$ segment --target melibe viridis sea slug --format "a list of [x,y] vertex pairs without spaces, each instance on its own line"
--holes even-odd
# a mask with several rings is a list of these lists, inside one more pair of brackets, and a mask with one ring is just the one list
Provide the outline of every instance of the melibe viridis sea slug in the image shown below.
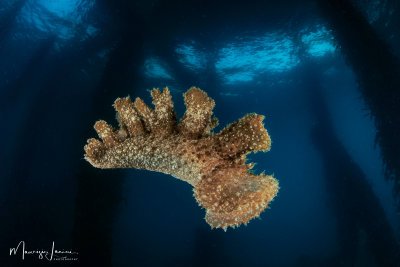
[[218,119],[212,117],[215,102],[203,90],[193,87],[184,94],[186,112],[178,124],[169,89],[165,88],[162,93],[159,89],[152,89],[151,94],[155,109],[150,108],[142,99],[137,98],[133,104],[129,97],[117,99],[113,105],[117,112],[117,117],[119,124],[119,129],[115,129],[102,120],[96,122],[94,127],[102,141],[92,138],[84,148],[86,152],[85,159],[96,168],[130,168],[150,170],[168,174],[187,182],[193,186],[194,196],[200,206],[206,209],[205,221],[213,228],[221,228],[225,230],[229,227],[234,227],[245,224],[265,210],[276,195],[279,189],[278,182],[273,176],[263,174],[255,175],[252,170],[254,163],[246,163],[246,155],[251,152],[266,151],[270,150],[271,140],[263,124],[264,116],[253,113],[246,115],[217,133],[210,131],[218,125]]

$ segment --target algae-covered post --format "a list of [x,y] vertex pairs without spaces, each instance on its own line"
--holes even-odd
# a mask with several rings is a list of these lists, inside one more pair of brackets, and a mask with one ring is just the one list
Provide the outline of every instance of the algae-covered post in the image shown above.
[[251,152],[264,151],[270,150],[271,140],[263,124],[264,115],[248,114],[236,122],[229,125],[217,134],[210,131],[218,125],[218,119],[212,117],[213,110],[215,103],[205,92],[197,88],[193,87],[184,94],[186,111],[178,125],[169,90],[165,88],[162,93],[159,89],[153,89],[151,93],[155,109],[150,108],[138,97],[133,104],[129,97],[116,99],[114,105],[119,123],[119,129],[115,129],[103,121],[97,121],[94,127],[103,142],[93,138],[89,139],[85,149],[86,153],[85,158],[94,166],[100,168],[130,168],[143,169],[165,173],[185,181],[194,186],[194,196],[200,205],[206,209],[206,221],[214,228],[220,228],[235,227],[248,222],[260,214],[277,194],[279,189],[278,182],[274,177],[265,174],[255,175],[250,171],[255,164],[246,163],[246,155]]

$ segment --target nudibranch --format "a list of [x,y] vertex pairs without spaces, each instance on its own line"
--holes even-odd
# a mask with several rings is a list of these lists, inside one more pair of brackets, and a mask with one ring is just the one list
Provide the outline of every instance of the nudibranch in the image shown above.
[[255,163],[246,163],[246,155],[251,152],[266,151],[270,150],[271,140],[263,124],[264,116],[253,113],[246,115],[217,133],[210,131],[218,125],[218,120],[212,116],[215,103],[205,92],[197,88],[193,87],[184,94],[184,101],[186,108],[183,118],[178,123],[169,89],[165,88],[162,92],[158,89],[152,89],[151,94],[153,99],[154,109],[148,106],[142,99],[137,98],[133,104],[129,97],[117,99],[113,105],[117,112],[117,119],[119,123],[119,129],[114,128],[102,120],[96,122],[94,127],[102,141],[94,138],[89,139],[87,144],[84,148],[86,152],[85,159],[96,168],[128,168],[143,169],[165,173],[187,182],[193,186],[194,196],[200,206],[206,209],[206,221],[213,228],[221,228],[225,230],[229,227],[235,227],[248,222],[252,219],[259,216],[262,211],[266,209],[279,190],[278,181],[272,176],[263,174],[255,175],[252,169]]

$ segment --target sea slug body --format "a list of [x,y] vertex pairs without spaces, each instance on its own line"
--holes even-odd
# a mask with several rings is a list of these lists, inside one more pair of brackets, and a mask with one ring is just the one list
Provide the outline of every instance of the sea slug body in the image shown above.
[[103,168],[132,168],[156,171],[168,174],[187,182],[193,186],[194,196],[197,201],[206,211],[206,221],[213,228],[222,228],[235,227],[248,222],[252,219],[259,216],[262,211],[266,209],[279,190],[278,182],[273,176],[262,174],[256,175],[252,173],[253,163],[246,163],[246,155],[251,152],[266,151],[270,150],[271,140],[263,124],[264,116],[255,114],[247,114],[236,122],[229,125],[217,134],[210,131],[218,125],[218,120],[212,116],[215,103],[205,92],[197,88],[193,87],[184,94],[186,112],[178,124],[169,89],[165,88],[162,93],[159,89],[153,89],[151,93],[155,109],[151,108],[138,97],[133,104],[129,97],[116,99],[114,105],[119,123],[119,129],[115,129],[102,120],[96,122],[94,127],[102,141],[92,138],[84,148],[86,152],[85,157],[94,167]]

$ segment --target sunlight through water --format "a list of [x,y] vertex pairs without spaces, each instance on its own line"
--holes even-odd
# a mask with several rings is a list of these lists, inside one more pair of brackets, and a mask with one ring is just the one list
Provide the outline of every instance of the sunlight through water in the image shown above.
[[98,31],[94,26],[86,24],[85,20],[87,13],[94,5],[94,1],[70,0],[37,0],[39,1],[29,0],[22,10],[19,21],[27,31],[37,30],[42,34],[51,34],[56,36],[60,39],[70,39],[82,33],[86,33],[89,36],[94,34]]
[[161,62],[157,58],[153,57],[146,59],[144,65],[144,71],[146,76],[150,78],[170,79],[172,79],[171,75],[168,72]]
[[197,49],[192,45],[189,45],[185,44],[183,45],[179,45],[176,49],[176,51],[180,57],[179,60],[182,63],[187,67],[197,71],[205,68],[207,60],[206,55]]
[[239,39],[238,41],[230,43],[219,51],[219,59],[217,60],[216,67],[218,74],[223,77],[223,78],[227,84],[231,84],[239,82],[250,82],[258,75],[268,72],[281,72],[289,70],[299,63],[299,59],[294,53],[294,44],[288,37],[283,34],[277,33],[270,33],[260,37],[252,38],[245,40]]
[[304,44],[305,44],[307,48],[307,52],[313,56],[323,56],[328,53],[331,53],[335,51],[335,46],[333,42],[333,37],[329,31],[324,27],[319,27],[317,30],[313,31],[308,31],[302,35],[301,39]]

